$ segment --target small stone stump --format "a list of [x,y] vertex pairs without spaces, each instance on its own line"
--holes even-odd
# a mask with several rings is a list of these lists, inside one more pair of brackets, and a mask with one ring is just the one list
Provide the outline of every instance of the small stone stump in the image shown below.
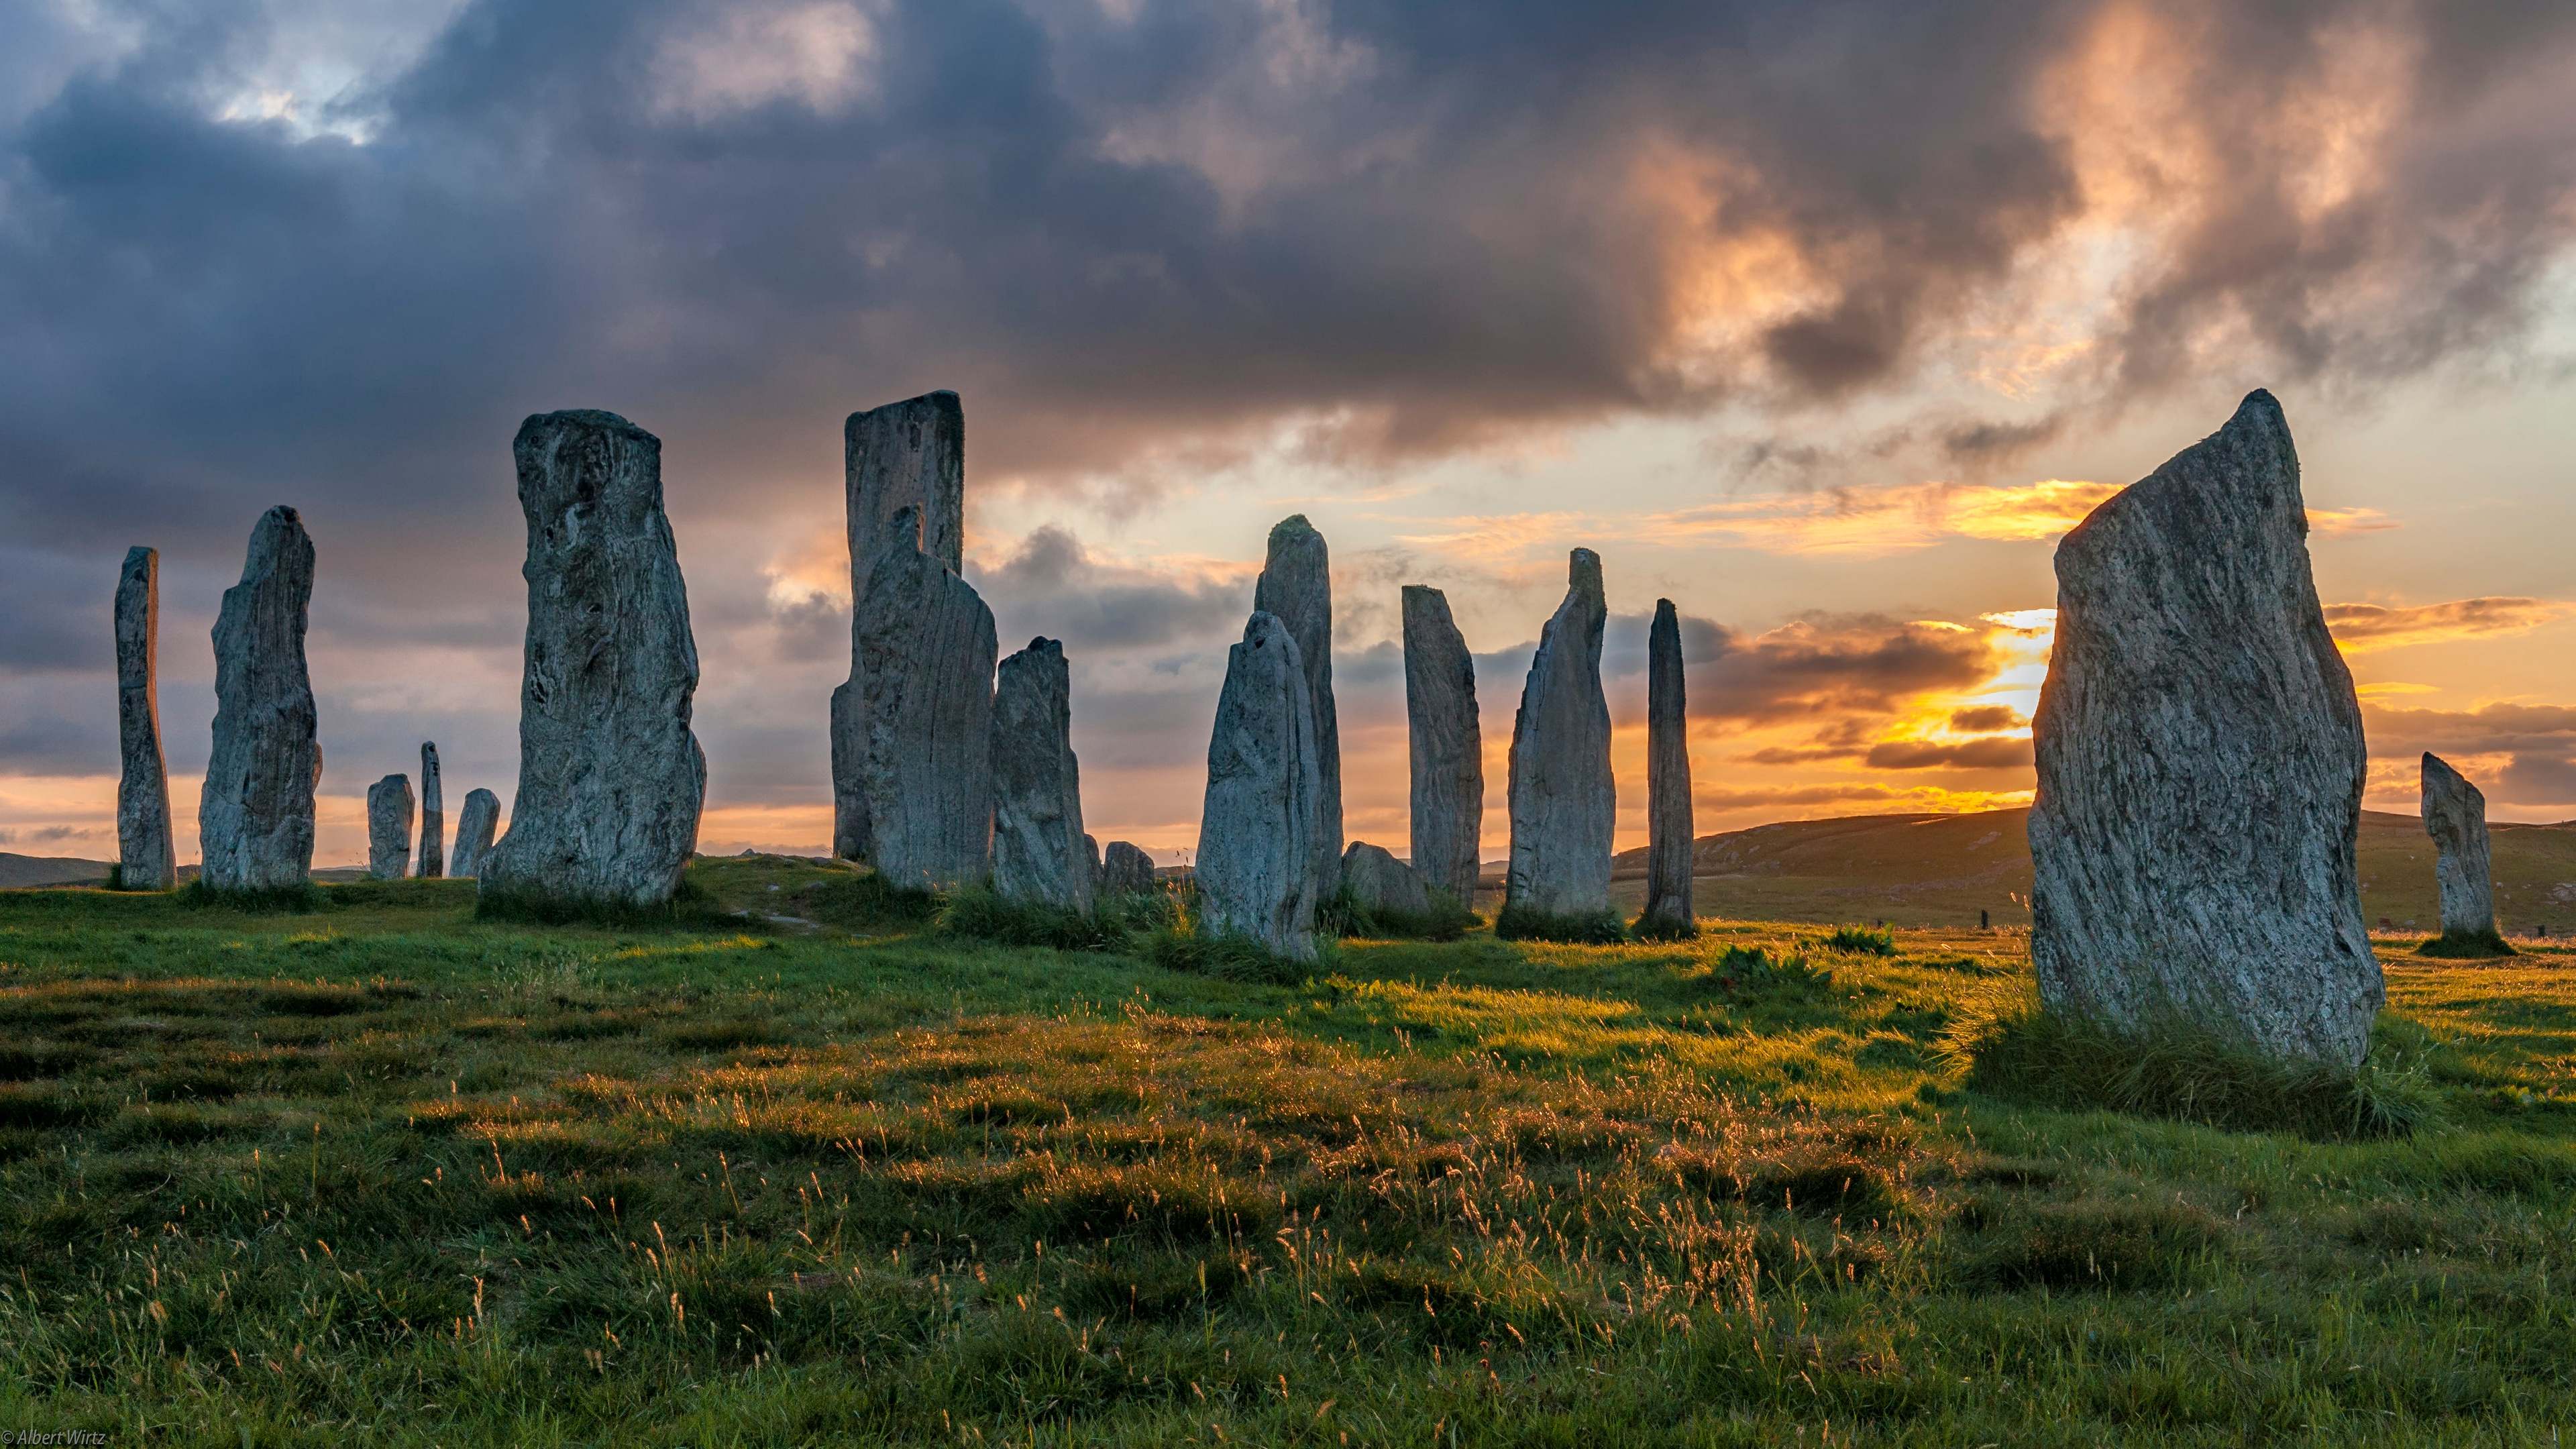
[[1005,898],[1088,915],[1092,911],[1096,868],[1082,824],[1077,761],[1070,744],[1069,671],[1060,642],[1042,637],[1000,662],[993,703],[992,772],[994,787],[993,888]]
[[1142,895],[1154,893],[1160,888],[1151,856],[1140,847],[1125,841],[1112,841],[1106,846],[1103,854],[1100,889],[1103,894]]
[[369,876],[378,880],[401,880],[407,875],[411,862],[412,831],[415,807],[413,791],[407,776],[398,773],[387,775],[370,787],[366,798],[370,843]]
[[454,848],[448,864],[453,875],[459,878],[477,878],[487,853],[493,846],[499,814],[497,795],[489,789],[477,788],[468,792],[461,809]]
[[2421,758],[2421,816],[2436,848],[2442,935],[2424,948],[2427,954],[2503,955],[2512,953],[2498,931],[2494,910],[2490,863],[2490,843],[2483,792],[2440,758],[2427,751]]
[[1434,903],[1426,882],[1414,868],[1380,846],[1355,840],[1345,850],[1341,864],[1342,893],[1353,906],[1385,921],[1414,924],[1426,921],[1434,912]]

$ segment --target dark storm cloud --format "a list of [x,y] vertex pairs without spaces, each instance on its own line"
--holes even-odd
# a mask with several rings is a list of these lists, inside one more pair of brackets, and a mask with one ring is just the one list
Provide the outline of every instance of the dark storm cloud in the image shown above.
[[1761,635],[1722,634],[1722,645],[1693,677],[1689,702],[1691,716],[1761,725],[1809,717],[1893,713],[1912,697],[1939,690],[1964,690],[1991,678],[1999,660],[1986,634],[1932,623],[1898,621],[1881,616],[1812,614]]
[[1213,638],[1239,631],[1250,606],[1250,579],[1187,577],[1095,560],[1071,532],[1047,525],[1030,533],[1010,556],[989,569],[970,563],[966,575],[993,608],[1005,652],[1019,648],[1034,633],[1057,638],[1075,651],[1160,646],[1184,639]]
[[2506,757],[2506,764],[2494,779],[2476,781],[2499,804],[2560,807],[2576,802],[2576,707],[2494,704],[2472,711],[2390,708],[2364,703],[2365,734],[2373,757],[2406,760],[2427,751],[2457,763],[2472,756]]

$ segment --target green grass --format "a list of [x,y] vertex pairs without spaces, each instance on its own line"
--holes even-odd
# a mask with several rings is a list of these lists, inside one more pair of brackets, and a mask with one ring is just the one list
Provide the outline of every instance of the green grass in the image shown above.
[[2402,1139],[2324,1141],[1975,1091],[1941,1054],[1945,1039],[2029,983],[2018,935],[1898,932],[1899,955],[1830,955],[1821,929],[1708,920],[1694,943],[1345,941],[1303,973],[1248,980],[1153,965],[1154,931],[1123,952],[1007,946],[935,927],[938,903],[899,897],[852,870],[759,858],[693,867],[707,910],[688,924],[551,926],[475,919],[471,881],[324,886],[301,914],[192,908],[175,893],[5,892],[0,909],[0,1425],[182,1443],[1899,1444],[2542,1443],[2576,1408],[2576,1336],[2562,1288],[2576,1250],[2576,954],[2542,950],[2479,968],[2393,957],[2390,1013],[2447,1117]]
[[2415,954],[2428,957],[2458,959],[2482,959],[2510,956],[2517,953],[2496,931],[2490,930],[2482,933],[2448,932],[2427,940],[2415,948]]
[[1621,943],[1629,939],[1625,924],[1616,910],[1593,914],[1554,914],[1505,903],[1497,914],[1493,928],[1494,935],[1501,940],[1604,945]]

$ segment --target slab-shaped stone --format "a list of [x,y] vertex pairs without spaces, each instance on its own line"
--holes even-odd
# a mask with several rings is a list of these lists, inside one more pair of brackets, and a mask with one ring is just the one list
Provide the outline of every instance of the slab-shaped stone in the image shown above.
[[2490,843],[2483,792],[2444,761],[2427,751],[2421,759],[2421,816],[2436,847],[2442,935],[2447,938],[2498,939],[2490,871]]
[[2055,555],[2059,589],[2053,658],[2034,720],[2037,790],[2028,827],[2034,866],[2032,955],[2043,1001],[2051,1010],[2128,1032],[2178,1022],[2235,1035],[2270,1055],[2348,1066],[2360,1062],[2384,991],[2360,907],[2355,853],[2366,758],[2355,688],[2325,624],[2311,576],[2298,459],[2279,404],[2257,390],[2222,429],[2106,501],[2062,540]]
[[1088,914],[1093,907],[1096,867],[1082,824],[1077,760],[1070,744],[1069,673],[1060,642],[1040,637],[999,664],[993,701],[992,774],[994,792],[993,887],[1003,897]]
[[1328,902],[1337,890],[1343,839],[1343,814],[1337,714],[1332,677],[1333,604],[1328,550],[1324,538],[1303,515],[1294,515],[1275,525],[1268,538],[1265,566],[1257,581],[1254,609],[1278,617],[1296,643],[1304,669],[1320,778],[1314,842],[1315,864],[1314,899]]
[[528,588],[518,782],[508,835],[477,863],[481,891],[555,902],[647,906],[665,903],[677,889],[696,842],[705,784],[704,758],[691,726],[698,671],[684,580],[664,505],[658,438],[614,413],[578,409],[529,417],[512,445],[529,544],[523,572]]
[[234,892],[296,888],[309,881],[314,840],[314,796],[323,765],[304,649],[316,554],[295,510],[281,505],[262,516],[252,534],[241,581],[225,593],[213,633],[218,703],[206,780],[200,799],[201,881],[208,890]]
[[465,797],[460,813],[454,847],[448,863],[449,870],[457,879],[478,877],[484,859],[493,846],[499,811],[497,795],[488,789],[476,788]]
[[1586,921],[1608,913],[1616,796],[1610,764],[1610,720],[1599,669],[1606,614],[1600,559],[1592,550],[1577,548],[1570,555],[1568,593],[1541,633],[1515,719],[1509,762],[1509,802],[1512,831],[1504,911],[1539,918]]
[[1160,889],[1151,855],[1139,847],[1127,841],[1112,841],[1104,848],[1100,889],[1103,894],[1150,894]]
[[1252,613],[1241,642],[1231,647],[1212,733],[1195,874],[1203,931],[1247,938],[1276,955],[1304,961],[1315,956],[1316,873],[1313,862],[1321,784],[1303,661],[1287,625],[1270,613]]
[[862,770],[871,836],[867,858],[892,884],[941,889],[984,882],[990,872],[994,801],[992,766],[993,690],[997,645],[993,616],[976,591],[942,561],[913,544],[908,509],[898,511],[885,546],[872,563],[860,605],[860,705],[865,734]]
[[405,878],[410,868],[415,799],[408,777],[398,773],[387,775],[370,787],[366,798],[370,844],[369,875],[377,880],[399,880]]
[[1684,671],[1677,613],[1670,599],[1658,599],[1649,634],[1648,669],[1648,789],[1649,841],[1645,900],[1637,925],[1649,931],[1685,931],[1695,929],[1692,897],[1694,826],[1688,746]]
[[1440,589],[1409,584],[1401,590],[1401,623],[1408,717],[1412,867],[1431,888],[1447,891],[1461,908],[1472,908],[1481,866],[1481,826],[1484,807],[1481,734],[1472,657]]
[[901,534],[956,574],[962,574],[963,503],[963,408],[958,393],[945,390],[851,414],[845,422],[845,509],[853,604],[851,675],[833,694],[831,708],[832,764],[835,787],[834,854],[849,859],[872,859],[872,837],[865,786],[864,668],[860,638],[866,627],[859,615],[873,562],[895,535],[895,517],[901,510],[913,510]]
[[157,709],[157,550],[138,546],[128,550],[113,603],[119,698],[121,773],[118,795],[119,885],[126,890],[165,890],[175,883],[175,851]]
[[421,802],[421,823],[416,874],[421,878],[440,878],[446,874],[446,854],[444,834],[443,790],[438,755],[434,742],[424,742],[421,747],[422,775]]
[[1428,916],[1434,907],[1426,881],[1414,868],[1380,846],[1356,840],[1348,845],[1342,858],[1341,889],[1349,901],[1361,909],[1382,916]]

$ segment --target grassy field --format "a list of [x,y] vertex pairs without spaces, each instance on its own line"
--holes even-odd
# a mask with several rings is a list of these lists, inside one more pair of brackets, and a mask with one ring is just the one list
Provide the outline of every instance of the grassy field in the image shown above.
[[2386,940],[2395,1034],[2430,1037],[2450,1123],[2403,1142],[2341,1144],[2017,1106],[1960,1092],[1937,1047],[1963,1015],[2029,989],[2017,933],[1900,930],[1896,955],[1826,953],[1813,926],[1726,923],[1682,947],[1351,942],[1295,987],[1177,975],[1122,956],[983,947],[863,918],[850,872],[762,859],[701,863],[692,876],[743,924],[624,933],[475,923],[468,882],[335,886],[317,912],[266,917],[74,890],[0,896],[0,1431],[101,1430],[111,1443],[1121,1444],[2545,1444],[2576,1414],[2576,990],[2564,951],[2488,963],[2420,963]]

